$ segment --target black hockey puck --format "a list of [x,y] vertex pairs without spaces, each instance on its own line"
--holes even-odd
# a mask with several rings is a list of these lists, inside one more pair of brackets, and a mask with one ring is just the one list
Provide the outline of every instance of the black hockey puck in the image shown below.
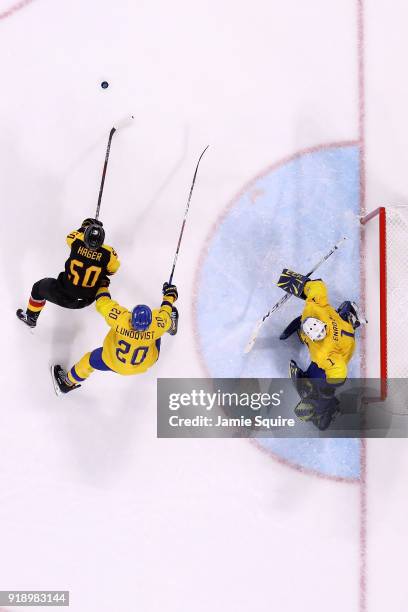
[[108,88],[109,84],[107,81],[103,81],[101,84],[101,87],[104,89]]

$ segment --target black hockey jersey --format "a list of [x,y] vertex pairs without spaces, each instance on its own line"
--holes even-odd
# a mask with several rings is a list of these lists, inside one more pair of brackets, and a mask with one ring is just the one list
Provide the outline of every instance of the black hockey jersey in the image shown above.
[[65,264],[65,270],[59,275],[59,279],[65,291],[74,297],[89,299],[95,296],[99,286],[100,282],[104,276],[114,274],[120,267],[118,256],[114,249],[110,246],[104,244],[96,250],[92,250],[88,249],[84,242],[84,234],[82,229],[72,231],[66,238],[68,246],[72,249],[70,255]]

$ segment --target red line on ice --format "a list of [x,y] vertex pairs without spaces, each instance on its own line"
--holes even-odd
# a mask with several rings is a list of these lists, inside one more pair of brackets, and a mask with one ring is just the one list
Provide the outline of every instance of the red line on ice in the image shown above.
[[305,475],[319,478],[320,479],[333,481],[341,483],[352,484],[360,484],[360,478],[333,476],[319,472],[311,468],[307,468],[301,465],[295,463],[262,446],[256,438],[252,438],[248,440],[260,451],[274,459],[278,463],[297,471]]
[[[241,190],[230,202],[214,223],[208,235],[204,246],[201,251],[196,269],[194,282],[193,299],[194,336],[197,353],[206,377],[210,377],[202,352],[198,333],[197,316],[197,302],[199,274],[211,241],[217,229],[236,201],[256,181],[267,173],[287,163],[300,156],[320,150],[342,146],[352,146],[358,145],[359,150],[360,174],[360,212],[362,216],[365,211],[366,199],[366,150],[365,127],[365,72],[364,39],[364,0],[356,0],[357,16],[357,46],[358,68],[358,140],[318,145],[293,154],[279,161],[260,173],[245,185]],[[298,471],[321,478],[351,483],[360,482],[360,597],[359,608],[360,612],[367,612],[366,602],[367,598],[367,444],[366,439],[360,438],[360,477],[357,481],[353,479],[341,479],[324,475],[291,462],[257,445],[257,447],[280,463]],[[364,257],[365,241],[362,231],[360,236],[361,286],[361,298],[363,309],[365,304],[365,284]],[[361,377],[365,376],[365,344],[364,335],[361,339]]]
[[21,1],[11,6],[7,9],[4,11],[0,13],[0,20],[2,20],[10,17],[20,10],[24,8],[28,5],[32,3],[34,0],[21,0]]
[[[364,0],[357,0],[357,44],[358,66],[358,99],[359,133],[360,179],[360,216],[366,213],[366,152],[365,117],[365,43]],[[360,442],[360,569],[360,594],[359,611],[367,612],[367,440],[361,437]],[[364,231],[361,227],[360,238],[360,281],[361,287],[360,292],[363,311],[365,311],[366,293],[366,281],[364,264],[366,247]],[[365,355],[366,351],[365,328],[361,338],[361,378],[366,375]]]
[[361,438],[360,443],[360,612],[366,612],[367,576],[366,577],[367,563],[367,481],[367,442],[365,438]]

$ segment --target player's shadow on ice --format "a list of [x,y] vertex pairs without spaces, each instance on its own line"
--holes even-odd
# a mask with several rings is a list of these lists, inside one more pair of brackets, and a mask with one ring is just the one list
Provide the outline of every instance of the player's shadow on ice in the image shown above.
[[289,338],[286,340],[279,340],[279,337],[271,334],[271,335],[266,337],[258,338],[255,345],[253,349],[255,351],[273,350],[274,352],[278,352],[281,357],[283,353],[298,354],[303,345],[299,341],[295,335],[293,338]]
[[306,357],[304,347],[299,341],[296,336],[290,338],[284,341],[280,340],[279,337],[271,335],[270,337],[262,337],[258,339],[252,352],[256,354],[256,351],[263,352],[267,351],[267,355],[261,357],[263,359],[267,358],[273,366],[273,369],[278,373],[272,377],[287,377],[289,374],[289,363],[292,358],[300,363],[304,363]]
[[85,321],[76,317],[71,319],[61,308],[61,312],[55,313],[51,333],[51,341],[50,339],[51,348],[50,357],[53,364],[57,363],[66,368],[73,366],[72,360],[78,361],[85,351],[80,354],[74,354],[74,343],[76,338],[81,334],[85,327]]

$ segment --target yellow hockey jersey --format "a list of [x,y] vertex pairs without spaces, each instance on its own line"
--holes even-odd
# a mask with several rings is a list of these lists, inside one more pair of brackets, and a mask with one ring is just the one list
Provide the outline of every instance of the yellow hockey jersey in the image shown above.
[[133,375],[145,372],[158,360],[160,349],[160,337],[170,329],[172,308],[169,304],[174,302],[174,298],[166,297],[165,303],[162,303],[161,307],[152,311],[152,323],[146,331],[136,331],[131,324],[131,312],[112,299],[106,288],[100,288],[97,293],[96,302],[97,309],[111,329],[105,338],[103,345],[102,356],[103,361],[114,371],[123,375]]
[[344,381],[347,377],[347,366],[353,354],[355,347],[355,334],[352,325],[342,319],[333,307],[329,304],[328,299],[327,287],[322,280],[308,281],[303,289],[306,296],[306,303],[302,315],[302,321],[309,317],[317,318],[326,324],[326,337],[320,341],[312,341],[302,331],[300,335],[302,340],[308,347],[312,361],[325,371],[328,382],[332,381],[337,383]]

